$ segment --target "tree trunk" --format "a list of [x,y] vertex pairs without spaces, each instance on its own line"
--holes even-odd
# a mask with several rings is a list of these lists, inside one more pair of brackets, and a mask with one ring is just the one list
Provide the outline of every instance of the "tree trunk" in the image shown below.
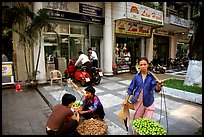
[[202,87],[202,61],[191,60],[189,61],[189,65],[188,67],[186,76],[184,81],[184,85],[189,86],[197,86]]
[[189,55],[189,65],[187,71],[186,77],[185,78],[184,85],[190,86],[195,85],[199,85],[197,86],[202,87],[202,39],[203,41],[202,35],[202,31],[201,33],[202,27],[200,26],[204,23],[202,22],[203,14],[203,6],[202,4],[200,11],[200,16],[196,22],[195,21],[194,34],[195,34],[193,38],[191,40],[189,44],[190,48]]

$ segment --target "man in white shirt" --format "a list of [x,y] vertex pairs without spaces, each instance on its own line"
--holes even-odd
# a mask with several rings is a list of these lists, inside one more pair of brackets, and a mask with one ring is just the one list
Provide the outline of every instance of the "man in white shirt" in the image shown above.
[[98,58],[96,52],[91,49],[93,48],[90,48],[86,51],[88,51],[90,60],[92,61],[92,66],[97,68],[98,66]]
[[86,71],[88,72],[91,77],[91,83],[92,81],[92,77],[91,66],[92,68],[91,63],[87,55],[86,55],[81,51],[79,51],[78,54],[79,57],[75,64],[75,66],[78,66],[81,62],[82,66],[86,66],[87,67]]
[[78,66],[81,62],[82,66],[88,66],[90,63],[90,61],[87,55],[86,55],[81,51],[79,51],[78,54],[79,57],[75,64],[75,66]]

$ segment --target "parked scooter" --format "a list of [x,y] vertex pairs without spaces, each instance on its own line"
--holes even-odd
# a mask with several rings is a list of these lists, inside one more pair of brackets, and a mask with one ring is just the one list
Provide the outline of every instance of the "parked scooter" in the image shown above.
[[164,74],[166,71],[166,67],[161,66],[161,65],[153,60],[153,61],[150,62],[148,67],[148,71],[149,70],[155,73],[160,74],[158,73]]
[[187,58],[183,58],[179,59],[180,58],[174,58],[176,59],[169,58],[169,68],[171,69],[175,69],[179,71],[184,70],[186,70],[188,66],[188,59]]
[[80,68],[76,68],[74,64],[74,60],[72,59],[69,60],[68,69],[64,71],[64,74],[66,79],[71,78],[73,80],[79,81],[83,87],[87,86],[87,85],[90,81],[91,77],[87,71],[86,73],[86,67],[84,67],[84,66]]
[[91,68],[92,74],[92,78],[95,85],[98,85],[101,81],[102,76],[103,78],[103,73],[101,69],[94,67]]

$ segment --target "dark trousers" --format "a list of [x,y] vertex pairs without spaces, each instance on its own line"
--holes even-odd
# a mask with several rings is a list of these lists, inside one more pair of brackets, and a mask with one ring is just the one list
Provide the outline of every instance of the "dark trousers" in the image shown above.
[[82,64],[82,66],[86,66],[87,67],[86,72],[88,72],[91,78],[90,81],[91,85],[93,82],[92,78],[93,79],[92,77],[92,73],[91,68],[92,66],[90,62],[85,62],[87,63]]
[[61,127],[57,132],[52,130],[47,131],[47,130],[46,128],[47,135],[59,135],[63,136],[74,135],[78,135],[77,131],[76,130],[78,125],[78,121],[74,120],[72,120],[62,125]]
[[93,60],[92,65],[92,67],[94,67],[98,68],[98,60]]
[[[104,109],[102,107],[98,107],[94,113],[85,113],[80,115],[82,116],[86,119],[95,118],[99,118],[103,120],[103,119],[105,115]],[[88,110],[88,107],[85,107],[84,109],[85,111]]]

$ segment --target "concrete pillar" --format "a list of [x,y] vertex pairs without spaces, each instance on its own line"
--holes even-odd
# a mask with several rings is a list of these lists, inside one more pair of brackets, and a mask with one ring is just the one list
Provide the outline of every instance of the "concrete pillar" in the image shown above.
[[165,20],[166,16],[166,12],[167,6],[167,2],[163,2],[163,17]]
[[103,62],[104,60],[104,75],[109,76],[113,75],[112,66],[113,53],[112,38],[112,23],[111,2],[105,2],[105,21],[103,37],[104,37],[104,44],[103,49],[104,58]]
[[[36,78],[38,81],[38,83],[46,83],[47,81],[46,74],[44,54],[44,40],[42,36],[41,39],[41,46],[40,57],[38,67],[38,71],[40,71],[40,74],[39,72]],[[39,40],[37,40],[37,44],[34,47],[34,62],[35,66],[34,67],[36,66],[38,53],[39,44]],[[35,13],[40,9],[42,9],[42,2],[34,2],[33,6],[33,10]]]
[[188,15],[187,19],[190,20],[191,19],[190,15],[191,17],[191,7],[192,6],[188,5]]
[[169,47],[170,45],[169,53],[170,51],[169,56],[170,57],[174,59],[176,57],[177,45],[177,40],[176,36],[170,36],[170,40]]
[[141,57],[147,56],[145,54],[145,46],[144,41],[145,43],[145,38],[143,36],[141,39],[141,44],[140,42],[141,48]]
[[146,56],[150,63],[151,60],[152,62],[153,56],[153,32],[151,38],[147,38],[146,41]]

